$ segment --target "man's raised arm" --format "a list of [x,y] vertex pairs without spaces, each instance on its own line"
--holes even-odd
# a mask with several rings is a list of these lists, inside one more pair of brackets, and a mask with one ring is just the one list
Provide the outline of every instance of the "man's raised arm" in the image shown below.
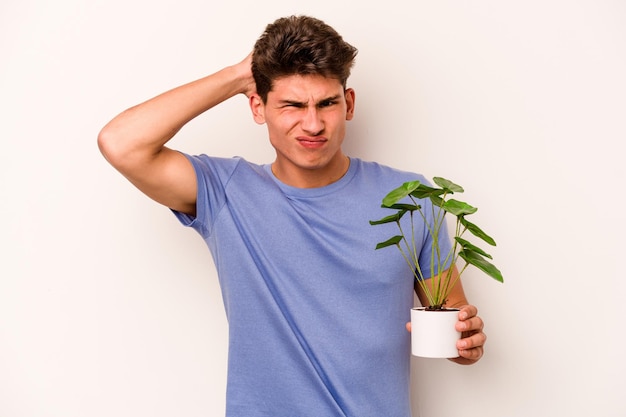
[[256,91],[250,68],[251,62],[251,54],[239,63],[225,68],[211,75],[173,89],[122,112],[107,124],[98,135],[98,145],[105,158],[112,165],[147,196],[168,207],[195,216],[195,208],[197,187],[194,170],[190,163],[181,153],[168,148],[164,145],[189,121],[218,104],[240,93],[249,96]]

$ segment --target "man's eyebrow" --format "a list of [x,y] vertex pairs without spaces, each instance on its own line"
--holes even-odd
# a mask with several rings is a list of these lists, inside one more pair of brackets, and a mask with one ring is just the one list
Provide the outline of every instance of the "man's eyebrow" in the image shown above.
[[[282,99],[284,100],[279,100],[279,104],[284,105],[305,105],[308,103],[302,101],[287,99]],[[317,105],[321,104],[322,103],[330,101],[334,101],[340,98],[341,96],[340,94],[336,94],[336,95],[324,98],[319,100],[316,104]]]
[[300,101],[287,99],[282,99],[284,100],[280,100],[277,102],[281,105],[304,105],[305,103]]
[[341,96],[341,94],[336,94],[336,95],[329,97],[323,99],[318,102],[318,104],[325,102],[331,101],[335,101],[339,99]]

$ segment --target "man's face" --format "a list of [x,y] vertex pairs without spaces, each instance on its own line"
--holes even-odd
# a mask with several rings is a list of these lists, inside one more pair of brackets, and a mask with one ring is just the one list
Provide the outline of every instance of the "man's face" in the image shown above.
[[267,124],[270,141],[277,155],[273,168],[279,179],[288,184],[298,186],[307,186],[301,182],[303,179],[314,180],[308,186],[319,186],[333,182],[346,172],[346,158],[340,149],[345,135],[345,122],[353,118],[354,104],[354,91],[350,89],[345,90],[338,80],[315,75],[304,76],[294,75],[276,80],[264,105],[258,97],[250,99],[255,121]]

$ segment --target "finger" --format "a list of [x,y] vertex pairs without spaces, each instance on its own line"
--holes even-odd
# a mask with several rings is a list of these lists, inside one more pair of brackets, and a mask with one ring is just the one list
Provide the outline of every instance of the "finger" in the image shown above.
[[484,349],[481,345],[481,347],[472,348],[472,349],[463,350],[459,350],[459,354],[461,358],[463,358],[472,362],[475,362],[481,359],[484,353]]
[[478,310],[476,306],[470,305],[466,305],[462,307],[461,306],[459,313],[459,320],[466,320],[471,318],[477,316],[478,312]]
[[468,350],[480,347],[482,348],[485,344],[487,340],[487,335],[482,332],[477,332],[472,334],[457,341],[457,348],[459,351],[464,350]]
[[412,327],[411,326],[411,322],[407,322],[406,324],[406,328],[408,332],[411,332]]
[[484,322],[480,317],[476,316],[462,321],[458,321],[455,325],[457,331],[465,332],[480,331],[484,328]]

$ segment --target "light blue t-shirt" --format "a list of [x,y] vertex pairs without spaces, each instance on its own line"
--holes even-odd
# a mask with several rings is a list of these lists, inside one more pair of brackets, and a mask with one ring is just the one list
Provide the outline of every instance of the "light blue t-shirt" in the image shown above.
[[[293,188],[282,183],[271,173],[270,165],[257,165],[240,158],[221,158],[187,155],[196,170],[198,186],[196,218],[175,212],[181,222],[199,232],[209,247],[217,269],[229,326],[229,348],[226,416],[231,417],[410,417],[409,381],[410,337],[405,328],[413,304],[414,276],[399,251],[393,247],[375,250],[375,244],[397,233],[395,224],[372,226],[368,222],[393,213],[379,206],[387,192],[409,180],[427,181],[421,175],[399,171],[376,163],[351,158],[349,170],[340,180],[325,187],[308,189]],[[418,220],[415,234],[423,241],[425,254],[430,254],[430,240],[423,224]],[[429,256],[424,256],[423,270],[429,271]]]

